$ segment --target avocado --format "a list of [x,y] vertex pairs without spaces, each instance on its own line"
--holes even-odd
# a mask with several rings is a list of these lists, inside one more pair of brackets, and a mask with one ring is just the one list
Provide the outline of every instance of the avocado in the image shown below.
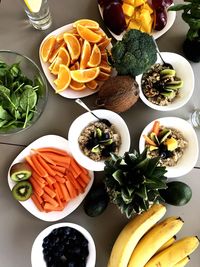
[[190,187],[186,184],[180,181],[173,181],[167,183],[167,189],[158,190],[161,196],[165,201],[166,203],[177,206],[182,206],[188,203],[190,200],[192,196],[192,191]]
[[166,128],[165,128],[160,132],[158,138],[159,136],[160,143],[163,143],[171,133],[171,130]]
[[165,145],[167,146],[167,150],[169,151],[173,151],[178,147],[178,143],[176,139],[172,137],[165,140]]
[[18,162],[20,163],[13,164],[10,170],[10,174],[11,180],[16,181],[14,182],[18,182],[20,181],[29,179],[32,174],[32,170],[30,166],[29,167],[28,163],[24,162]]
[[164,69],[160,71],[160,75],[164,75],[175,76],[176,72],[174,69]]

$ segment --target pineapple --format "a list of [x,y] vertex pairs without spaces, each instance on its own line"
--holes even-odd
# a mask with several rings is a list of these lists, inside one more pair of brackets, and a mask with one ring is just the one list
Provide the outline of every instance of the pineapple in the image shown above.
[[159,157],[155,158],[147,158],[147,153],[146,148],[141,155],[136,150],[132,153],[126,152],[122,158],[112,153],[110,160],[105,161],[105,177],[104,182],[111,202],[117,205],[123,214],[124,214],[129,218],[133,215],[138,214],[149,209],[153,203],[157,203],[164,201],[160,195],[159,190],[162,189],[166,189],[167,187],[166,183],[168,179],[163,175],[167,172],[165,167],[158,167]]

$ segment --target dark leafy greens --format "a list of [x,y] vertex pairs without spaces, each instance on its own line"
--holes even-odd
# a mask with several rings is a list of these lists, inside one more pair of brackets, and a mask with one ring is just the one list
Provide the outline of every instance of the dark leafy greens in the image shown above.
[[4,62],[0,60],[0,130],[6,131],[7,130],[17,128],[25,128],[30,125],[31,120],[33,119],[34,115],[37,111],[37,103],[43,86],[41,81],[39,77],[36,77],[32,80],[25,76],[22,72],[20,67],[20,63],[15,63],[10,66]]

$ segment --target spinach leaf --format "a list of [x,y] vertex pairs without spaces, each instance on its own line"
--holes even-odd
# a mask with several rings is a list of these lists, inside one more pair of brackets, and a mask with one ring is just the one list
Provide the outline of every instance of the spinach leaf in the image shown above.
[[29,85],[25,85],[27,86],[24,86],[24,90],[22,94],[21,93],[20,102],[20,107],[21,107],[23,111],[27,111],[28,108],[30,110],[34,108],[37,102],[37,94],[33,88],[33,87]]
[[4,86],[0,85],[0,102],[3,106],[4,104],[4,108],[7,104],[8,103],[10,103],[16,110],[16,108],[10,97],[10,90]]

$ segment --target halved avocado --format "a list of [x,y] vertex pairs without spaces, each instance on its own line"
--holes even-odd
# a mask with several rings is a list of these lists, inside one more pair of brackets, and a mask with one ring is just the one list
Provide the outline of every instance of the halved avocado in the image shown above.
[[12,166],[10,170],[10,176],[13,181],[18,182],[20,181],[29,179],[32,174],[32,170],[30,166],[25,162],[21,162],[17,163],[13,165]]

